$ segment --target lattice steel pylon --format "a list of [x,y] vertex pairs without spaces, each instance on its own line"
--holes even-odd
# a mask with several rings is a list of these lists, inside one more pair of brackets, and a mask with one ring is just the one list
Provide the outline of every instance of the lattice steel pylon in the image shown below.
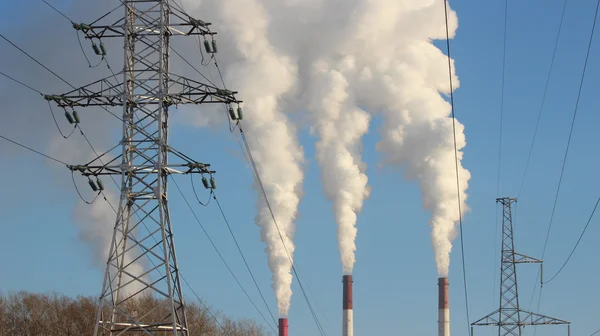
[[542,260],[534,258],[515,252],[514,245],[514,236],[512,214],[512,204],[518,201],[516,198],[505,197],[496,199],[496,203],[501,203],[503,207],[502,214],[502,241],[501,264],[500,301],[500,308],[471,324],[471,335],[473,335],[473,326],[498,326],[498,336],[521,336],[523,331],[523,326],[544,325],[559,325],[566,324],[568,333],[570,336],[570,322],[520,309],[519,303],[516,265],[522,263],[542,263]]
[[[46,95],[45,98],[68,111],[87,106],[122,107],[122,138],[118,145],[84,165],[68,166],[74,172],[80,172],[97,189],[103,190],[103,184],[98,182],[101,175],[121,175],[121,194],[98,306],[94,335],[189,335],[167,196],[167,179],[172,174],[202,174],[205,187],[216,188],[209,165],[196,161],[169,146],[169,106],[181,104],[223,103],[233,112],[232,104],[240,105],[235,96],[236,92],[217,88],[169,72],[170,37],[195,35],[203,38],[208,52],[216,52],[216,44],[208,23],[191,17],[183,11],[171,6],[168,0],[121,0],[126,15],[109,24],[73,24],[74,28],[85,35],[98,55],[107,55],[102,39],[113,37],[124,37],[124,66],[122,72],[61,95]],[[179,163],[171,164],[168,157],[174,157]],[[138,300],[137,312],[131,303]],[[106,15],[97,21],[105,20],[111,16]]]

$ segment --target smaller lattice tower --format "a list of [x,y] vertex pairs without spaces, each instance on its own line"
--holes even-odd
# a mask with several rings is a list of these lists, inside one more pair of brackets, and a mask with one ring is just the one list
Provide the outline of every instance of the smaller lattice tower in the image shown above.
[[496,203],[501,203],[503,207],[502,216],[502,223],[503,227],[502,234],[501,271],[500,294],[500,308],[471,324],[471,335],[473,335],[473,326],[487,326],[498,327],[498,336],[522,336],[523,326],[546,325],[559,325],[566,324],[568,327],[568,333],[570,336],[570,322],[528,311],[522,310],[519,305],[516,265],[522,263],[542,263],[542,260],[534,258],[515,252],[514,245],[514,236],[512,216],[512,204],[518,201],[516,198],[511,198],[505,197],[496,199]]

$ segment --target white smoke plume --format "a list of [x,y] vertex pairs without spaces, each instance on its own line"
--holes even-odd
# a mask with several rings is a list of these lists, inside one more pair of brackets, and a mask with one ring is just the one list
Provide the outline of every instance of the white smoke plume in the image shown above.
[[[372,41],[377,44],[390,42],[388,54],[373,55],[375,64],[379,64],[374,76],[380,82],[373,87],[380,92],[377,96],[385,105],[381,107],[384,117],[383,138],[377,146],[386,156],[386,162],[403,165],[407,178],[418,180],[423,196],[423,206],[431,212],[432,240],[439,277],[448,275],[452,242],[455,238],[459,215],[455,153],[450,104],[441,97],[440,93],[449,94],[450,90],[446,56],[428,40],[438,38],[445,38],[444,7],[437,1],[405,1],[404,4],[390,2],[384,10],[399,11],[395,24],[381,29],[374,33],[383,39]],[[464,126],[456,121],[456,143],[461,205],[463,213],[468,210],[465,201],[470,174],[460,163],[463,155],[461,151],[465,146]],[[423,28],[396,40],[394,36],[408,23],[414,23],[413,29]],[[384,7],[376,7],[367,12],[366,18],[382,15]],[[450,28],[453,35],[457,27],[457,17],[450,11]],[[458,79],[453,75],[454,88],[459,87]]]
[[[119,205],[119,194],[113,191],[113,181],[107,176],[103,176],[102,180],[105,187],[103,194],[98,196],[92,204],[87,204],[82,201],[78,202],[73,212],[74,219],[80,230],[79,237],[92,248],[95,264],[104,272],[109,255],[116,219],[116,211]],[[95,158],[93,151],[85,142],[82,144],[70,139],[66,140],[56,136],[50,143],[48,152],[51,156],[60,158],[61,160],[71,164],[82,164]],[[76,187],[85,200],[89,202],[93,200],[97,192],[92,192],[87,179],[76,172],[73,177],[77,186],[72,185],[72,181],[66,182],[71,184],[73,193],[77,193]],[[134,279],[124,273],[122,284],[129,284],[124,286],[121,295],[127,296],[142,290],[144,286],[137,281],[129,282]],[[128,267],[128,272],[135,275],[143,275],[145,267],[144,260],[140,259]],[[139,256],[141,251],[137,248],[127,252],[123,261],[126,266]],[[62,167],[62,174],[70,174],[66,167]],[[107,161],[112,159],[106,154],[103,159]],[[115,181],[120,184],[120,176],[116,176]],[[149,277],[145,276],[140,278],[147,281]]]
[[[246,111],[244,124],[270,201],[291,253],[295,219],[303,176],[301,166],[303,153],[295,138],[295,130],[284,113],[307,108],[312,112],[313,130],[318,135],[317,154],[327,195],[332,201],[338,228],[338,240],[344,273],[351,273],[355,260],[356,216],[369,193],[365,166],[360,157],[360,140],[368,130],[370,116],[361,109],[383,116],[382,139],[376,148],[385,155],[385,163],[403,167],[407,178],[418,181],[422,190],[424,207],[431,212],[432,239],[439,276],[448,274],[450,253],[459,215],[457,198],[452,123],[449,104],[440,96],[450,92],[446,57],[431,41],[446,38],[443,1],[435,0],[320,0],[301,1],[259,0],[212,0],[202,2],[197,14],[212,22],[219,32],[221,51],[219,55],[230,87],[239,91]],[[290,264],[263,200],[259,198],[259,213],[257,217],[267,249],[281,316],[287,315],[291,293]],[[459,162],[460,194],[463,213],[468,210],[465,201],[470,174]],[[456,121],[458,159],[462,160],[462,149],[465,145],[464,127]],[[449,8],[449,22],[451,38],[457,29],[457,15]],[[453,74],[454,87],[460,86],[457,77]],[[188,5],[199,3],[190,0]]]
[[272,47],[267,37],[269,18],[263,6],[252,0],[230,0],[221,2],[219,9],[219,15],[228,31],[233,34],[234,45],[243,58],[242,62],[233,64],[228,74],[228,85],[240,92],[247,118],[243,124],[257,168],[285,244],[282,243],[279,233],[263,196],[259,190],[257,223],[261,228],[261,238],[267,245],[268,262],[273,275],[273,286],[278,303],[279,316],[288,316],[292,292],[291,258],[295,249],[293,241],[295,230],[294,222],[301,195],[303,150],[299,145],[295,135],[295,129],[283,112],[280,104],[283,95],[292,89],[296,81],[296,67],[291,59],[280,54]]
[[363,201],[369,194],[367,183],[368,179],[365,173],[366,165],[360,160],[360,142],[363,135],[368,131],[370,118],[368,113],[357,107],[353,92],[349,92],[349,82],[346,75],[355,71],[355,66],[353,57],[346,57],[336,67],[324,61],[315,63],[313,77],[314,81],[310,85],[309,97],[315,125],[313,131],[318,132],[319,140],[316,145],[318,161],[322,169],[322,177],[325,190],[328,197],[333,203],[334,214],[338,227],[337,231],[339,248],[341,256],[343,273],[348,275],[352,274],[355,258],[357,227],[356,229],[357,214],[362,208]]
[[[229,0],[220,2],[221,8],[230,11],[229,15],[253,19],[243,21],[244,29],[232,31],[246,62],[240,74],[255,85],[249,88],[252,93],[274,74],[281,80],[292,80],[288,76],[298,70],[300,96],[308,102],[315,118],[315,128],[320,138],[317,148],[327,194],[333,200],[338,229],[338,237],[344,272],[351,273],[354,260],[356,215],[368,193],[365,167],[359,156],[360,138],[367,132],[369,119],[358,106],[383,116],[382,139],[376,147],[385,155],[385,163],[403,167],[407,178],[418,181],[422,190],[424,207],[431,212],[432,239],[439,276],[446,276],[449,268],[449,257],[459,218],[451,111],[450,106],[441,95],[450,93],[446,55],[433,44],[432,40],[446,39],[444,4],[438,0],[355,0],[278,1],[270,0],[254,1]],[[456,136],[459,164],[459,179],[462,212],[468,211],[466,191],[471,174],[461,166],[462,150],[466,144],[463,125],[456,121]],[[295,64],[272,61],[268,63],[257,62],[257,56],[278,49],[280,55],[294,55]],[[456,14],[449,8],[449,30],[452,38],[458,26]],[[271,91],[272,96],[278,96],[293,88],[292,84]],[[249,121],[266,113],[249,107]],[[262,9],[256,12],[248,10],[248,4]],[[453,74],[454,88],[459,86],[458,78]],[[232,24],[232,20],[225,20],[223,24]],[[260,21],[260,28],[252,27]],[[247,86],[239,86],[242,93]],[[267,135],[256,134],[260,139]],[[266,167],[272,163],[263,162]]]

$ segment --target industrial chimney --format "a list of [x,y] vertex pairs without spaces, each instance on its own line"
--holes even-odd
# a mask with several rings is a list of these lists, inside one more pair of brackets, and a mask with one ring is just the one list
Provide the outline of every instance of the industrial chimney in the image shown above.
[[353,305],[352,288],[353,280],[352,275],[344,275],[343,278],[343,332],[343,336],[353,336]]
[[286,318],[279,318],[279,336],[288,336],[288,319]]
[[449,285],[448,278],[443,277],[438,279],[439,293],[438,331],[438,336],[450,336],[450,323],[449,300],[449,290],[448,292]]

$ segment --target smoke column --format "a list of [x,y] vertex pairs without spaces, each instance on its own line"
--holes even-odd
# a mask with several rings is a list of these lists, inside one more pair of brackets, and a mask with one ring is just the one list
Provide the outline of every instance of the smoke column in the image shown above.
[[[460,195],[462,212],[469,211],[466,205],[468,182],[471,174],[462,166],[463,149],[466,145],[463,125],[456,120],[456,152],[460,190],[456,191],[457,179],[451,105],[441,96],[450,94],[447,56],[431,42],[446,38],[444,2],[436,0],[381,0],[375,1],[361,0],[339,1],[310,0],[305,2],[264,0],[275,19],[270,35],[277,47],[291,55],[298,55],[299,87],[303,89],[303,102],[309,102],[319,139],[317,156],[320,163],[327,195],[333,200],[338,228],[338,238],[345,274],[351,273],[354,259],[355,216],[368,192],[363,165],[360,161],[356,149],[368,126],[368,119],[361,115],[358,106],[383,118],[382,137],[376,149],[383,154],[384,163],[402,168],[407,179],[418,181],[421,190],[423,207],[430,211],[431,238],[439,277],[448,276],[449,258],[459,216],[457,196]],[[450,37],[453,37],[458,25],[455,12],[449,9],[448,14]],[[451,61],[454,89],[460,86]],[[334,172],[343,177],[334,179],[326,175]],[[354,125],[350,120],[364,122]]]
[[267,37],[269,18],[263,7],[255,0],[230,0],[220,2],[219,14],[227,31],[234,36],[233,44],[244,61],[231,64],[227,84],[239,92],[247,114],[243,124],[257,168],[285,244],[282,243],[279,233],[259,186],[255,185],[258,191],[258,214],[255,221],[261,227],[261,240],[266,243],[269,266],[273,274],[272,281],[278,303],[279,316],[287,317],[292,293],[291,288],[292,279],[290,258],[295,250],[293,239],[295,231],[294,221],[301,195],[303,150],[299,145],[295,135],[296,131],[280,107],[280,101],[285,93],[291,90],[296,81],[297,71],[294,62],[289,58],[279,54],[271,45]]
[[[450,104],[439,94],[450,94],[447,57],[430,42],[434,39],[446,39],[443,3],[439,1],[387,1],[363,2],[362,17],[356,21],[355,43],[349,44],[351,52],[358,53],[357,59],[364,61],[360,75],[356,82],[366,105],[383,115],[382,138],[376,148],[385,155],[385,163],[403,167],[406,178],[419,181],[424,207],[431,212],[431,236],[439,277],[448,276],[451,242],[456,236],[456,227],[459,217],[456,185],[457,181],[451,112]],[[462,155],[460,151],[466,144],[463,125],[456,121],[456,135],[461,204],[463,212],[468,210],[465,204],[470,173],[461,166]],[[454,34],[457,27],[457,19],[454,11],[449,11],[450,34]],[[453,74],[453,83],[458,87],[458,80]]]
[[[308,0],[304,1],[254,0],[212,0],[209,5],[203,1],[203,16],[211,19],[221,38],[221,55],[235,54],[224,63],[228,86],[239,91],[247,112],[244,124],[258,168],[288,248],[293,253],[294,221],[301,194],[303,150],[298,144],[293,126],[284,111],[310,109],[315,132],[318,136],[317,159],[321,167],[325,191],[332,202],[338,229],[338,239],[344,274],[352,273],[355,258],[356,216],[369,193],[365,168],[359,156],[360,140],[367,131],[370,117],[360,108],[383,117],[382,137],[376,149],[383,154],[385,164],[401,167],[407,179],[417,181],[421,188],[423,205],[430,213],[431,236],[439,277],[448,276],[449,257],[459,217],[456,184],[455,155],[450,104],[442,96],[450,93],[446,55],[431,42],[446,38],[443,1],[435,0]],[[281,316],[287,316],[291,295],[290,263],[264,201],[259,195],[257,223],[261,228],[261,239],[267,243],[268,257]],[[456,121],[456,137],[462,210],[466,212],[466,192],[471,174],[461,166],[462,150],[466,144],[463,125]],[[454,35],[458,25],[456,14],[449,9],[450,35]],[[457,77],[453,74],[454,87],[460,86]],[[217,14],[218,20],[212,20],[212,8]]]
[[362,209],[363,201],[370,194],[367,186],[366,165],[360,160],[360,142],[362,137],[368,130],[370,118],[368,113],[355,106],[355,101],[349,90],[349,83],[344,73],[355,71],[353,58],[349,57],[334,66],[325,62],[317,62],[313,68],[314,74],[314,81],[311,86],[312,91],[310,95],[313,101],[311,108],[315,125],[312,130],[317,132],[319,137],[316,147],[318,161],[321,167],[323,184],[328,198],[333,201],[333,209],[338,228],[337,233],[343,271],[345,275],[351,275],[355,262],[357,213]]

